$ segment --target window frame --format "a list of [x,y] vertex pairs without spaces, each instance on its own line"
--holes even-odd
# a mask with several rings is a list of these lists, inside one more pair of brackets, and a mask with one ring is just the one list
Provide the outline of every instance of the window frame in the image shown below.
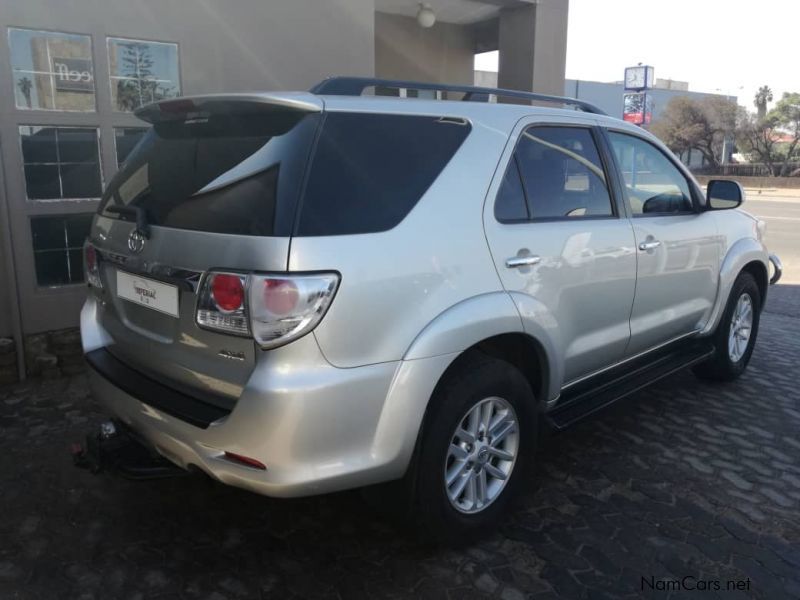
[[[59,30],[47,28],[16,25],[7,25],[5,40],[8,53],[10,70],[12,78],[11,91],[13,98],[11,107],[15,110],[26,114],[45,113],[43,114],[66,113],[73,115],[96,115],[98,111],[98,100],[97,96],[98,84],[95,55],[94,36],[89,33],[74,31]],[[54,108],[33,107],[29,108],[16,106],[15,72],[11,48],[11,36],[13,30],[34,32],[38,32],[46,34],[85,37],[89,39],[89,59],[92,65],[93,85],[92,100],[92,109]],[[49,73],[51,82],[54,86],[53,73]]]
[[[83,202],[96,202],[101,199],[105,185],[102,154],[103,150],[102,145],[101,127],[97,125],[84,125],[80,124],[64,125],[21,122],[16,125],[19,148],[20,165],[22,166],[24,197],[26,203],[37,204],[50,204],[60,202],[78,203]],[[58,129],[89,129],[95,131],[97,152],[97,162],[101,195],[94,197],[68,197],[46,198],[32,198],[28,197],[27,180],[25,169],[26,164],[53,164],[59,168],[59,190],[63,192],[60,170],[61,161],[59,160],[55,163],[27,163],[24,156],[22,127],[33,127]],[[64,164],[91,164],[85,163],[68,162]],[[56,150],[58,147],[58,140],[56,136]]]
[[[70,283],[58,284],[43,284],[39,282],[36,265],[36,257],[37,253],[46,252],[62,252],[66,254],[66,258],[69,271],[69,251],[81,249],[81,254],[86,240],[82,241],[80,247],[66,246],[62,249],[41,250],[37,251],[34,245],[33,222],[36,219],[48,218],[65,220],[70,217],[88,216],[90,221],[90,231],[96,214],[94,211],[79,211],[77,212],[60,212],[32,214],[27,216],[28,227],[28,231],[30,235],[30,249],[33,267],[32,272],[34,288],[38,292],[49,292],[63,290],[72,290],[86,285],[86,274],[84,269],[83,278],[79,281],[75,281]],[[85,259],[81,255],[81,262]]]
[[135,110],[149,103],[143,104],[131,111],[122,110],[118,109],[114,93],[114,88],[115,82],[119,79],[128,79],[111,74],[110,48],[111,41],[117,41],[148,44],[170,45],[176,47],[177,72],[178,94],[172,98],[181,97],[184,93],[184,84],[182,74],[181,47],[180,43],[176,41],[134,38],[122,35],[106,34],[105,39],[105,47],[109,97],[109,102],[112,113],[119,115],[134,115]]
[[[499,184],[494,194],[492,209],[495,221],[503,225],[512,225],[537,223],[588,221],[598,220],[621,219],[625,214],[621,200],[621,192],[618,188],[619,183],[616,176],[612,176],[611,169],[615,168],[609,157],[605,138],[596,124],[577,121],[573,123],[554,121],[532,121],[523,124],[516,135],[509,158],[498,172],[499,178]],[[517,151],[523,135],[528,130],[533,128],[557,128],[580,129],[588,130],[597,151],[606,180],[606,185],[609,197],[611,214],[607,215],[592,215],[545,217],[530,217],[530,203],[526,184],[521,172],[522,168],[517,158]],[[505,175],[512,161],[516,161],[518,173],[523,191],[526,208],[529,215],[528,219],[501,220],[497,218],[494,209]]]
[[[619,186],[625,212],[628,217],[634,219],[654,217],[676,217],[702,213],[702,205],[697,186],[693,179],[682,164],[652,140],[629,130],[612,126],[600,128],[609,155],[609,159],[613,162],[618,186]],[[634,213],[631,208],[630,200],[627,191],[621,166],[618,161],[611,142],[610,133],[624,135],[642,141],[660,153],[669,163],[673,165],[686,182],[691,198],[692,210],[685,210],[677,212],[662,212]]]

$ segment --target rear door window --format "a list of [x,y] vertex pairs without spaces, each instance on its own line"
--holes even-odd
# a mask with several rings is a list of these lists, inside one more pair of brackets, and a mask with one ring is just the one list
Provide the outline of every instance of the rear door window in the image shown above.
[[612,203],[604,169],[591,130],[587,128],[559,126],[534,126],[526,129],[521,136],[515,151],[515,159],[519,169],[531,219],[568,219],[584,217],[600,217],[613,215]]
[[335,112],[326,115],[311,167],[299,218],[297,234],[301,236],[320,236],[379,232],[391,229],[402,221],[437,178],[469,133],[470,127],[466,121],[439,117]]
[[287,236],[291,234],[301,182],[320,115],[280,111],[266,114],[220,114],[201,119],[157,123],[146,133],[107,188],[100,209],[105,216],[134,220],[131,215],[114,213],[113,206],[144,207],[149,224],[175,228],[244,235]]

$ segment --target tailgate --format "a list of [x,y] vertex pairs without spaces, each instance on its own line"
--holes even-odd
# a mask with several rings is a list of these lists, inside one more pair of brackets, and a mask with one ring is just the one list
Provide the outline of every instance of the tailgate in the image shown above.
[[164,384],[192,394],[209,403],[230,408],[240,394],[255,365],[257,351],[252,338],[200,328],[195,321],[198,287],[208,269],[223,269],[237,272],[286,270],[290,237],[302,178],[319,118],[319,108],[308,102],[289,101],[278,96],[236,95],[179,99],[148,106],[136,114],[154,124],[106,189],[89,241],[96,249],[98,274],[103,288],[91,291],[99,298],[99,321],[114,341],[106,349],[131,367]]

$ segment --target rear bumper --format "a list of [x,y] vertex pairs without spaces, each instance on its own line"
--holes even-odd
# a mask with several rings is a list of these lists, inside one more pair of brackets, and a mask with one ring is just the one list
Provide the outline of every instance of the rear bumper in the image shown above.
[[[365,486],[402,477],[408,465],[431,390],[452,357],[446,356],[418,360],[383,363],[347,369],[335,368],[324,359],[312,334],[290,344],[262,354],[250,379],[232,411],[204,427],[191,424],[163,405],[163,398],[136,396],[115,380],[115,374],[91,368],[89,378],[92,394],[115,416],[170,461],[185,469],[198,468],[223,483],[275,497],[290,497],[312,495]],[[85,353],[93,353],[92,340],[107,340],[97,319],[91,298],[83,309],[81,326]],[[265,471],[226,460],[225,451],[252,458],[266,465]]]

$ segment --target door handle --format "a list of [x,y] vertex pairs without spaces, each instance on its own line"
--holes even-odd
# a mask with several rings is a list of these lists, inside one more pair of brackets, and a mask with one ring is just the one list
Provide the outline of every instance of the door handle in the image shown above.
[[645,242],[641,242],[638,247],[640,251],[649,251],[659,247],[661,245],[661,241],[649,241]]
[[510,258],[508,258],[505,262],[506,267],[511,268],[516,268],[535,265],[541,261],[541,257],[533,255],[528,256],[517,256]]

